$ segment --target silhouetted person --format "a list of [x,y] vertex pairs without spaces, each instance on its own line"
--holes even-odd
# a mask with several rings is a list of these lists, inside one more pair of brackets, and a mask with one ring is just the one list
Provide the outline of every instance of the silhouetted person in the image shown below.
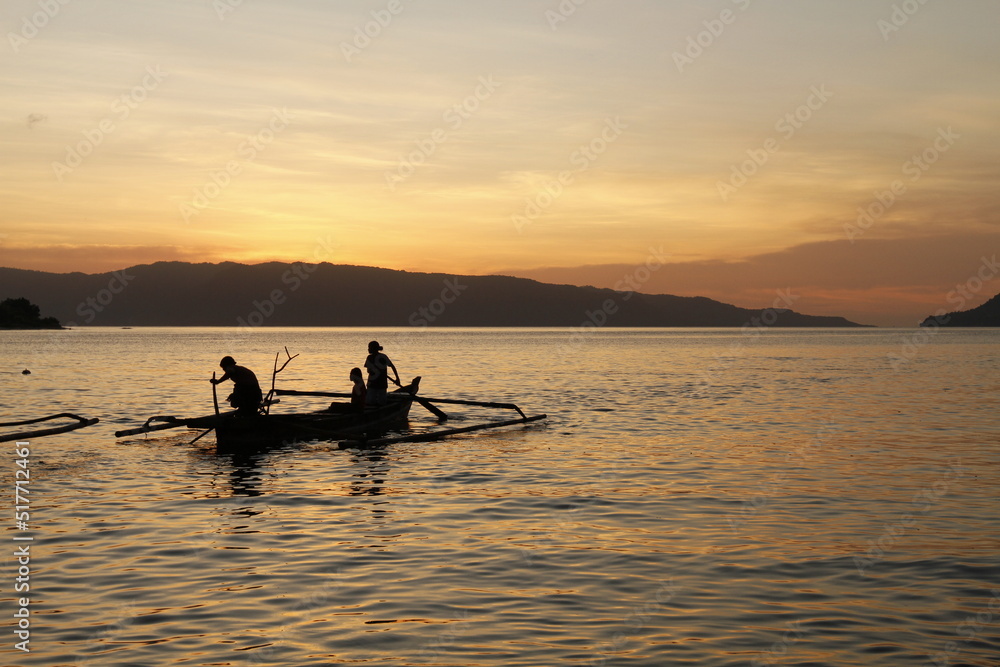
[[381,352],[382,348],[377,341],[371,341],[368,346],[369,353],[366,359],[365,366],[368,373],[367,386],[367,404],[384,405],[387,400],[388,375],[387,370],[391,368],[395,376],[393,383],[400,387],[399,375],[395,367],[386,355]]
[[237,417],[252,417],[257,415],[262,398],[262,392],[255,374],[248,368],[237,365],[232,356],[225,356],[220,363],[220,367],[226,372],[221,378],[209,380],[214,384],[218,384],[227,380],[232,380],[234,384],[233,392],[228,398],[230,405],[236,409]]
[[360,368],[355,367],[350,372],[350,378],[353,382],[351,398],[351,405],[354,412],[364,412],[367,394],[367,390],[363,378],[362,372]]

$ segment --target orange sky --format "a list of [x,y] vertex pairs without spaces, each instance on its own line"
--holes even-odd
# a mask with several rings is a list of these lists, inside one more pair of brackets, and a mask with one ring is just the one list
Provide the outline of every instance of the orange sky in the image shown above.
[[[797,291],[799,312],[844,315],[866,323],[906,326],[956,301],[948,295],[980,273],[982,263],[999,250],[997,193],[1000,135],[999,54],[993,45],[1000,4],[987,0],[935,3],[724,0],[709,2],[510,1],[490,3],[396,0],[330,3],[311,0],[50,3],[10,0],[5,5],[0,122],[3,143],[0,265],[54,271],[101,271],[164,259],[203,261],[315,260],[451,273],[507,273],[581,284],[613,284],[643,267],[653,248],[668,256],[641,286],[644,291],[707,296],[744,306],[768,307],[777,289]],[[971,308],[1000,290],[992,276],[963,302]]]

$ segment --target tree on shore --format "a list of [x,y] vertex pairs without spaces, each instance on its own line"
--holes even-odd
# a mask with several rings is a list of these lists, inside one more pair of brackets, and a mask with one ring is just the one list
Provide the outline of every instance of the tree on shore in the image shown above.
[[41,318],[39,307],[33,304],[27,299],[23,298],[8,298],[0,303],[0,328],[7,329],[61,329],[62,327],[59,321],[53,317]]

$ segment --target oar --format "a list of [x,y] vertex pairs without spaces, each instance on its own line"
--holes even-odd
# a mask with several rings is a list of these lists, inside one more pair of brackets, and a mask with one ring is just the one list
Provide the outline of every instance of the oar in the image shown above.
[[436,416],[442,421],[448,420],[449,416],[444,412],[432,404],[427,400],[421,397],[413,396],[413,399]]
[[516,405],[512,403],[506,403],[450,399],[445,399],[425,397],[421,397],[421,400],[429,402],[449,404],[464,405],[495,408],[512,409],[518,412],[523,418],[525,416],[522,410]]
[[191,441],[189,444],[193,444],[209,433],[214,430],[215,427],[212,427],[203,432]]

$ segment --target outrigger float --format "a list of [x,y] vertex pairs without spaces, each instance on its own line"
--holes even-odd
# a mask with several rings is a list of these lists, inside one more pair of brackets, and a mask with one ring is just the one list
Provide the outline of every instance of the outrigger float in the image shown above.
[[[288,360],[278,369],[276,356],[271,389],[266,396],[257,415],[252,417],[236,417],[235,411],[220,412],[214,384],[213,391],[215,414],[191,418],[180,418],[172,416],[153,416],[139,427],[116,431],[117,438],[182,427],[202,430],[192,444],[214,430],[217,450],[224,453],[236,453],[303,441],[318,440],[339,441],[340,448],[359,448],[406,442],[430,441],[457,434],[534,422],[547,418],[545,414],[527,416],[516,404],[481,401],[417,397],[421,378],[415,377],[411,383],[388,394],[386,405],[368,405],[361,413],[348,401],[334,402],[324,409],[310,412],[272,413],[270,407],[280,402],[280,397],[301,397],[351,399],[348,393],[275,389],[275,376],[295,357],[288,354]],[[450,417],[434,404],[461,405],[515,410],[519,418],[420,433],[386,436],[389,431],[405,428],[411,406],[415,401],[437,417],[441,423]]]
[[51,416],[14,422],[0,423],[0,428],[25,426],[63,418],[74,420],[74,422],[66,425],[8,434],[0,434],[0,442],[27,440],[72,431],[99,423],[99,418],[86,418],[70,413],[60,413]]

